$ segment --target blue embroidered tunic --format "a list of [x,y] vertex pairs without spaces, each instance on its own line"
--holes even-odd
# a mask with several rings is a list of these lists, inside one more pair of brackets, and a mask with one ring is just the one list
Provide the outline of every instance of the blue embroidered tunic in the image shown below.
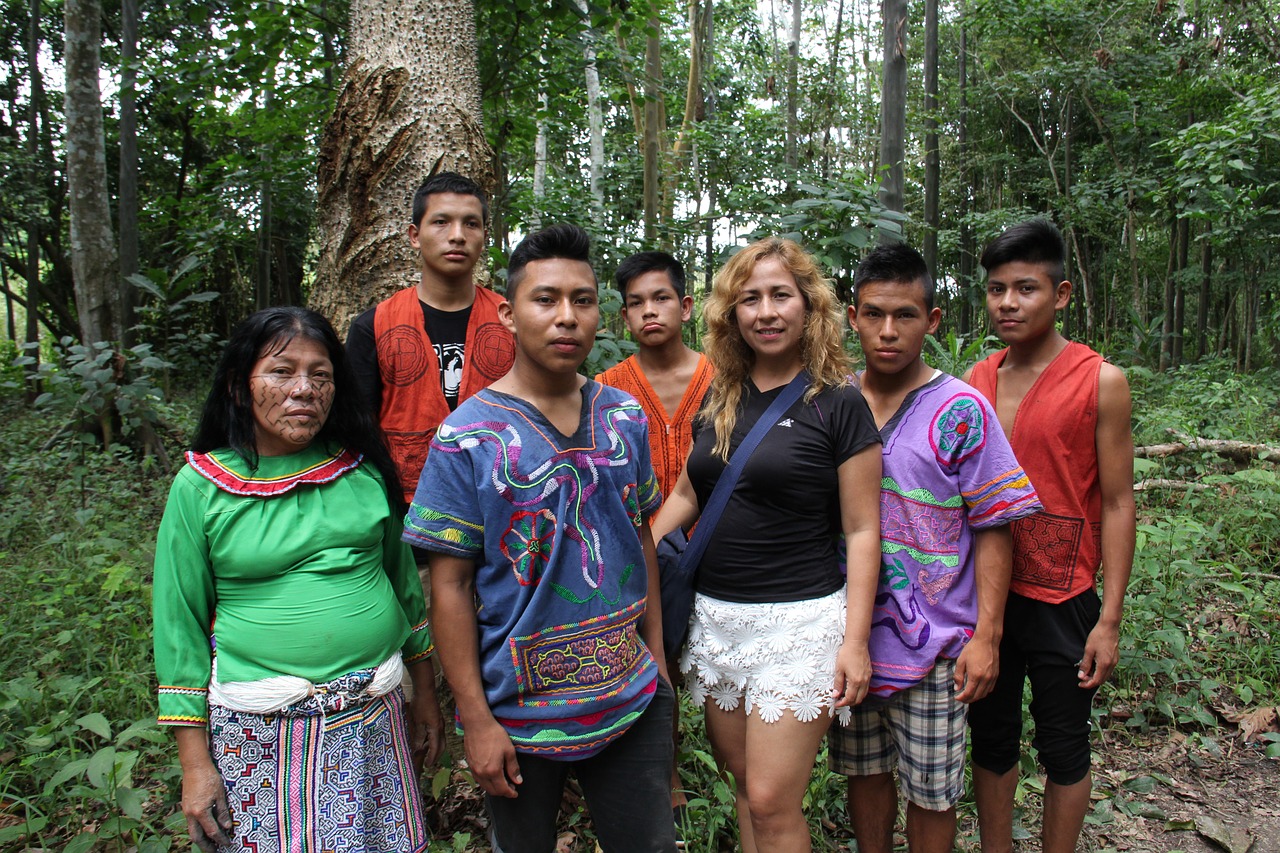
[[444,421],[432,443],[406,522],[404,539],[414,546],[475,561],[480,665],[487,702],[519,752],[574,760],[595,753],[624,732],[646,708],[655,690],[657,667],[638,633],[648,591],[646,565],[638,531],[645,515],[658,507],[661,497],[651,465],[646,418],[638,403],[624,392],[588,380],[582,390],[582,410],[575,435],[563,436],[536,408],[516,397],[487,389],[466,401]]

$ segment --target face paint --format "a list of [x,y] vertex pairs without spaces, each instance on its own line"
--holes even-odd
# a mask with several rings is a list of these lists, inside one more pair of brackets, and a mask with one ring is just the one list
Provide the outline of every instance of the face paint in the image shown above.
[[281,349],[264,354],[254,365],[249,384],[252,397],[255,426],[255,442],[258,453],[263,456],[285,455],[306,449],[321,430],[328,416],[334,396],[333,368],[326,349],[321,343],[298,336]]

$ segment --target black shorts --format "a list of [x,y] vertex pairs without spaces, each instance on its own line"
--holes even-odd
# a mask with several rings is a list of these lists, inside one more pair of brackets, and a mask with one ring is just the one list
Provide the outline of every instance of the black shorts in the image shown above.
[[1032,690],[1030,711],[1036,729],[1032,743],[1051,783],[1066,786],[1082,780],[1089,771],[1091,705],[1096,689],[1080,688],[1078,674],[1087,638],[1100,617],[1101,601],[1092,588],[1060,604],[1050,604],[1011,593],[1006,604],[998,680],[991,694],[971,706],[969,715],[973,763],[1000,776],[1015,767],[1020,759],[1023,684],[1029,677]]

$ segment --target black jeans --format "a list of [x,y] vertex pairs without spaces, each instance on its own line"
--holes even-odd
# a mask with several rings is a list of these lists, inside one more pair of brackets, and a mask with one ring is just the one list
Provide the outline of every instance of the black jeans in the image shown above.
[[559,761],[526,755],[517,756],[522,780],[517,798],[485,796],[494,853],[552,853],[556,840],[556,822],[568,773],[572,770],[581,784],[601,848],[608,853],[670,853],[675,850],[674,822],[670,802],[670,773],[673,760],[672,724],[676,700],[671,686],[659,678],[653,699],[642,714],[622,736],[591,757],[574,761]]

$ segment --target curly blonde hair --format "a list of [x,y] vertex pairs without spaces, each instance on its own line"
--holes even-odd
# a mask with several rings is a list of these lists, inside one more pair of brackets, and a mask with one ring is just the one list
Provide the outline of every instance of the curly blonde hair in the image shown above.
[[813,381],[804,398],[810,400],[825,388],[847,385],[852,370],[843,346],[844,324],[840,304],[829,281],[823,274],[814,258],[795,242],[784,238],[768,237],[751,244],[737,253],[715,276],[711,294],[703,310],[706,326],[705,353],[715,369],[707,404],[700,416],[714,427],[717,436],[713,454],[728,462],[731,435],[737,420],[745,382],[755,361],[755,354],[742,337],[736,318],[736,308],[743,289],[759,262],[776,257],[794,279],[806,305],[806,319],[801,342],[801,362]]

